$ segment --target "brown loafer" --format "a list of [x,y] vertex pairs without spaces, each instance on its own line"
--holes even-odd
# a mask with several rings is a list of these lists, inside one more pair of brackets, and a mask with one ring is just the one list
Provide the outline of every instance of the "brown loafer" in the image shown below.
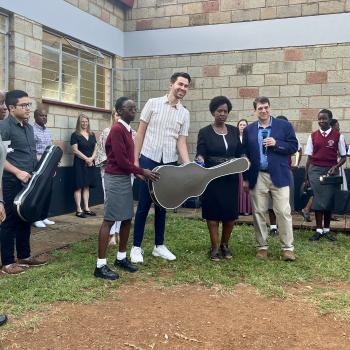
[[265,260],[268,258],[268,253],[267,249],[259,249],[256,254],[256,258],[258,259]]
[[16,263],[11,263],[13,264],[6,265],[2,267],[1,272],[4,274],[14,275],[21,274],[21,273],[25,272],[25,268],[24,268],[20,266]]
[[47,264],[48,260],[43,258],[30,257],[26,259],[18,259],[17,263],[21,266],[34,267],[38,267]]
[[282,254],[281,259],[284,261],[295,261],[296,259],[294,252],[289,250],[284,250]]

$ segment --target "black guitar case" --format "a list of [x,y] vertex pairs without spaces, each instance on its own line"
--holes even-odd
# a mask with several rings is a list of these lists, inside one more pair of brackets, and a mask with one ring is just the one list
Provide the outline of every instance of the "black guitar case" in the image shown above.
[[29,181],[17,195],[14,200],[14,204],[15,210],[23,221],[30,222],[34,222],[42,219],[41,216],[49,194],[51,190],[52,179],[55,173],[63,153],[62,149],[57,146],[53,145],[47,147],[36,167]]

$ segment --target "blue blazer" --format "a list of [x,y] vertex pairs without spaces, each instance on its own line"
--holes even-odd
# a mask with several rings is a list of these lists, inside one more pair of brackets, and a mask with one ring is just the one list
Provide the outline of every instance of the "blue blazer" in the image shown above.
[[[270,137],[273,137],[276,141],[276,146],[267,148],[268,171],[269,171],[273,184],[278,188],[290,185],[290,170],[288,162],[288,155],[291,155],[297,152],[298,144],[293,127],[289,122],[271,117],[272,119]],[[249,124],[244,130],[243,137],[243,145],[244,151],[251,163],[250,169],[242,175],[245,180],[249,181],[249,188],[253,189],[256,184],[260,167],[260,156],[258,138],[258,121]]]

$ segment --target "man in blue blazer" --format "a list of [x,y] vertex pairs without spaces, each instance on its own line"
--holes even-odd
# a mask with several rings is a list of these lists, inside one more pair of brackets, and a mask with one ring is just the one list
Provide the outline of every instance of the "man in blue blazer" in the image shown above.
[[250,191],[253,211],[254,226],[256,235],[257,245],[257,252],[256,257],[260,259],[267,259],[268,255],[268,244],[267,242],[268,232],[266,224],[266,214],[268,210],[268,201],[271,193],[273,208],[276,215],[283,252],[281,260],[288,261],[295,261],[293,242],[293,232],[291,210],[289,202],[289,197],[290,193],[289,186],[291,181],[288,160],[288,156],[295,153],[298,147],[298,143],[292,125],[286,121],[273,118],[270,114],[270,100],[266,97],[257,97],[253,103],[255,114],[258,120],[249,125],[244,129],[243,138],[243,145],[245,152],[251,163],[250,169],[242,175],[244,179],[243,186],[245,191]]

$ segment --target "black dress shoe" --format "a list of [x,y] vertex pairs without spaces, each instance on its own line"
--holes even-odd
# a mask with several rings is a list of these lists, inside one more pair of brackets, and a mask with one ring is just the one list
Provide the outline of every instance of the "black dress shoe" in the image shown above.
[[323,237],[330,241],[336,241],[337,239],[336,237],[329,232],[324,232],[322,236]]
[[82,212],[76,212],[76,214],[75,215],[80,218],[86,218],[86,215]]
[[116,259],[114,263],[115,268],[116,267],[119,267],[127,271],[132,273],[138,271],[138,268],[133,264],[126,258],[125,258],[121,260]]
[[320,239],[323,235],[323,234],[316,231],[310,238],[309,236],[309,241],[316,241],[320,240]]
[[90,216],[96,216],[96,213],[92,211],[88,210],[90,211],[84,210],[84,214]]
[[0,326],[1,326],[7,323],[7,319],[8,320],[6,315],[0,314]]
[[100,268],[95,267],[94,275],[95,277],[110,280],[115,280],[119,278],[119,275],[115,272],[110,269],[107,265],[105,265]]

